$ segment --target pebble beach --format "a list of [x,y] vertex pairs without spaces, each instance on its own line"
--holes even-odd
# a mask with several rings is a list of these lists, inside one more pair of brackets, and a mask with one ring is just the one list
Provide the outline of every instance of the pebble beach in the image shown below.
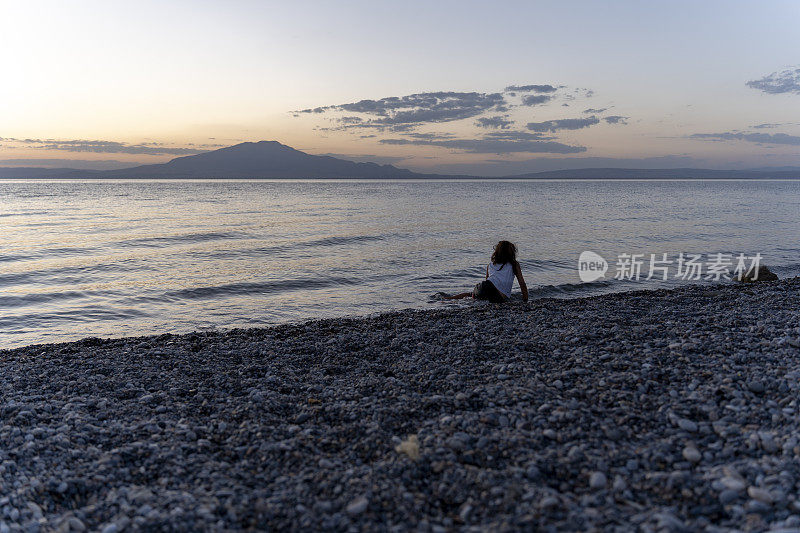
[[672,290],[640,291],[569,300],[554,299],[396,312],[359,318],[329,319],[267,328],[83,341],[0,350],[0,531],[202,531],[206,530],[467,531],[565,530],[570,531],[800,531],[800,277],[781,281],[687,286]]

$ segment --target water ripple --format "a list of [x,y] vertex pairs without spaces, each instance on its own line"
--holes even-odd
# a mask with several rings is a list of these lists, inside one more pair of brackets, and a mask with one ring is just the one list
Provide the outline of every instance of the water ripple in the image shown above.
[[115,245],[121,247],[162,247],[166,245],[185,243],[195,243],[209,241],[228,239],[238,239],[243,237],[242,233],[232,232],[204,232],[200,233],[192,233],[166,236],[152,237],[146,237],[117,241]]
[[267,282],[253,282],[235,283],[212,286],[189,288],[165,292],[163,298],[172,300],[199,299],[204,299],[222,296],[241,295],[267,294],[290,291],[316,289],[337,286],[346,286],[359,284],[358,280],[340,277],[330,277],[315,279],[295,279]]

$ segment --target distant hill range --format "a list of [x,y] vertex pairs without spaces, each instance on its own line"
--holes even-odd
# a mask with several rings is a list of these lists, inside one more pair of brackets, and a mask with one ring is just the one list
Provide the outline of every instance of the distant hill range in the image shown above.
[[[248,142],[195,155],[176,158],[164,164],[145,165],[116,170],[105,171],[62,168],[58,169],[40,168],[0,168],[0,178],[86,178],[109,179],[252,179],[350,178],[373,179],[410,178],[432,178],[443,179],[481,177],[418,173],[392,166],[366,162],[355,162],[328,156],[311,155],[274,141],[261,141],[256,143]],[[713,170],[688,168],[667,169],[589,168],[531,173],[504,177],[515,179],[741,179],[800,178],[800,169]]]
[[800,168],[789,170],[783,168],[779,170],[760,169],[754,170],[720,170],[689,168],[659,169],[601,168],[585,168],[581,169],[547,171],[508,176],[506,178],[523,179],[787,179],[800,178]]

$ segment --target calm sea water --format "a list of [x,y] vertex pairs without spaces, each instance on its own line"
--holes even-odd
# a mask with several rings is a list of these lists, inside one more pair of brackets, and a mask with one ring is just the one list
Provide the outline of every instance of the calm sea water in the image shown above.
[[[91,336],[122,336],[239,326],[257,326],[311,318],[370,313],[400,308],[471,304],[467,301],[444,304],[431,297],[437,292],[467,291],[481,278],[494,243],[502,238],[516,242],[532,297],[573,297],[618,290],[671,286],[684,281],[610,281],[619,253],[664,254],[676,259],[678,253],[762,253],[765,263],[781,276],[800,275],[800,181],[76,181],[0,181],[0,347],[66,341]],[[577,272],[578,255],[586,249],[600,254],[613,265],[604,281],[581,285]]]

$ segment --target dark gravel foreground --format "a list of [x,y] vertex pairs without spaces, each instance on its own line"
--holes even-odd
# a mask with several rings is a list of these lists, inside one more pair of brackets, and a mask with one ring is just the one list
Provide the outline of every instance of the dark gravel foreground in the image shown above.
[[0,531],[259,530],[567,530],[799,530],[800,516],[800,278],[785,281],[618,294],[575,300],[552,300],[427,311],[405,311],[367,318],[326,320],[272,328],[106,340],[95,339],[0,352]]

